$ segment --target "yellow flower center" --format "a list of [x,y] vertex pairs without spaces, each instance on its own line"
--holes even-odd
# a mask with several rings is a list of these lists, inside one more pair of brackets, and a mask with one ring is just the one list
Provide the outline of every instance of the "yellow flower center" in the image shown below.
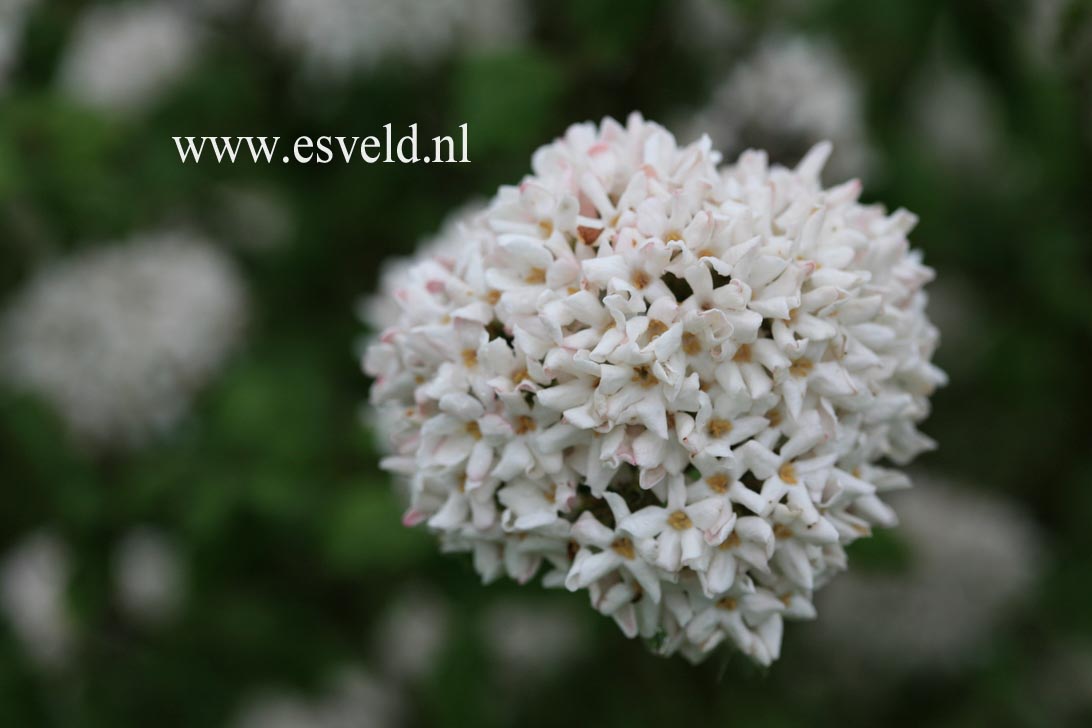
[[692,522],[688,515],[683,510],[678,510],[668,515],[667,523],[676,530],[681,531],[686,530],[692,527]]
[[741,540],[738,534],[734,531],[717,547],[721,550],[728,550],[740,545]]
[[659,336],[668,330],[668,326],[664,322],[653,319],[649,323],[647,330],[651,340]]
[[800,377],[806,377],[812,370],[814,366],[813,362],[807,359],[798,359],[790,367],[790,372],[793,376]]
[[732,431],[733,427],[732,423],[728,420],[715,418],[710,420],[707,426],[707,430],[709,435],[714,438],[720,438],[728,434]]
[[721,494],[726,493],[729,487],[730,480],[728,475],[721,473],[706,477],[706,482],[710,489],[717,493]]
[[628,538],[623,537],[617,539],[611,543],[611,549],[613,550],[624,558],[631,561],[635,556],[635,550],[632,541]]
[[639,384],[644,388],[650,388],[656,385],[658,381],[648,366],[640,366],[633,369],[634,373],[631,381]]

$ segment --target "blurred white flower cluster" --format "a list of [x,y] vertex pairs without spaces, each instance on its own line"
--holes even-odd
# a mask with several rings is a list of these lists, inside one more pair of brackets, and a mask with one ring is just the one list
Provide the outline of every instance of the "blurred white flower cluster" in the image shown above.
[[[496,666],[501,680],[508,684],[534,685],[551,675],[560,672],[580,655],[580,646],[586,643],[587,636],[580,621],[566,610],[553,605],[508,599],[496,602],[483,612],[481,622],[484,643]],[[526,695],[526,687],[517,694]]]
[[1021,46],[1033,61],[1048,68],[1058,68],[1073,63],[1079,75],[1083,75],[1079,69],[1086,69],[1092,49],[1092,15],[1085,0],[1025,0],[1016,6],[1018,21],[1013,25],[1019,27]]
[[193,65],[197,58],[202,33],[200,27],[184,10],[165,2],[152,2],[141,4],[95,5],[81,15],[73,31],[73,37],[59,70],[60,86],[74,98],[92,107],[118,112],[133,112],[148,106],[156,100]]
[[61,539],[52,531],[43,530],[31,534],[13,547],[0,564],[0,605],[14,633],[22,643],[29,657],[43,667],[56,668],[62,665],[69,657],[73,644],[72,622],[67,610],[66,599],[70,569],[69,551]]
[[717,88],[709,105],[688,125],[691,139],[708,132],[717,147],[731,154],[737,154],[748,148],[765,149],[774,160],[786,163],[795,162],[815,144],[825,140],[832,141],[835,150],[828,170],[834,177],[859,176],[867,171],[871,155],[868,143],[861,90],[857,80],[832,45],[801,36],[766,40],[750,58],[738,64],[722,85]]
[[406,589],[390,604],[375,631],[375,637],[377,652],[376,663],[386,677],[399,684],[421,681],[428,676],[449,641],[451,629],[451,618],[449,606],[443,597],[426,588],[412,587]]
[[906,116],[913,134],[923,141],[921,153],[947,168],[953,175],[986,174],[1002,180],[1006,178],[992,164],[1003,155],[999,152],[1003,135],[997,102],[983,78],[970,69],[951,61],[932,62],[913,85]]
[[973,660],[1014,606],[1027,598],[1041,572],[1045,550],[1041,531],[1027,513],[1005,499],[928,478],[919,478],[914,492],[898,499],[901,525],[897,537],[907,545],[907,568],[887,574],[852,573],[834,583],[818,600],[829,617],[810,630],[822,651],[838,646],[843,657],[836,669],[855,681],[867,673],[870,680],[906,673],[958,669]]
[[359,70],[367,71],[385,61],[396,60],[418,63],[430,62],[459,46],[474,48],[500,46],[523,37],[527,30],[528,20],[524,15],[522,3],[496,0],[273,0],[265,10],[272,32],[284,46],[297,52],[306,70],[314,75],[338,78]]
[[[67,597],[72,569],[71,550],[59,534],[46,527],[27,535],[11,548],[0,563],[0,609],[30,659],[42,668],[59,669],[67,664],[79,644]],[[126,616],[147,626],[159,626],[176,612],[182,597],[181,559],[164,534],[151,527],[143,526],[132,530],[116,547],[113,572],[115,599]]]
[[173,543],[162,531],[150,526],[140,526],[129,532],[117,547],[114,558],[115,589],[119,605],[126,614],[138,622],[154,625],[164,622],[177,612],[182,598],[183,577],[181,560]]
[[398,693],[358,667],[346,666],[337,673],[326,691],[311,699],[289,692],[270,688],[255,695],[244,703],[232,725],[238,728],[381,728],[404,724],[400,717],[402,706]]
[[0,0],[0,92],[7,85],[8,77],[15,62],[20,48],[20,38],[28,15],[36,3],[36,0]]
[[749,30],[747,23],[737,7],[719,0],[678,0],[671,5],[675,16],[675,31],[681,43],[698,49],[707,57],[730,57],[731,53],[747,35]]
[[371,392],[393,452],[382,464],[407,478],[412,496],[405,524],[428,523],[448,551],[472,551],[475,567],[487,581],[505,574],[524,583],[544,568],[546,585],[588,590],[593,607],[614,619],[628,636],[644,636],[658,652],[699,660],[725,640],[765,665],[779,655],[783,618],[812,618],[812,591],[846,566],[845,544],[897,519],[880,494],[909,484],[904,474],[875,465],[883,457],[902,464],[932,444],[914,427],[928,412],[928,397],[945,376],[929,362],[938,336],[924,314],[924,284],[933,276],[906,241],[914,216],[858,204],[859,182],[824,189],[817,179],[830,145],[813,148],[796,170],[768,166],[764,153],[749,152],[723,170],[708,138],[682,148],[665,129],[634,114],[626,123],[580,124],[533,156],[534,175],[501,190],[485,212],[468,217],[443,251],[399,272],[391,290],[401,309],[396,320],[376,321],[384,329],[365,355],[365,370],[376,378]]
[[245,317],[245,289],[232,261],[211,244],[179,231],[141,235],[127,242],[92,249],[46,267],[17,294],[0,322],[0,365],[11,384],[35,393],[51,404],[78,437],[93,447],[136,446],[174,424],[185,413],[192,395],[215,373],[238,339]]

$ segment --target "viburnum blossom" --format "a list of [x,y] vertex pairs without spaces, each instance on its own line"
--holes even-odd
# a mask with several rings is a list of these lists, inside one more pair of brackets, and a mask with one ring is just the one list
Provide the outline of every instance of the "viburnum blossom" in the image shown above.
[[122,113],[142,111],[154,104],[196,64],[201,47],[203,32],[200,24],[177,4],[154,1],[147,3],[100,4],[91,6],[79,16],[58,72],[59,81],[63,91],[82,103],[104,111]]
[[398,61],[415,65],[427,65],[460,48],[502,48],[521,39],[528,32],[529,20],[522,4],[505,0],[272,0],[260,7],[274,40],[298,57],[304,71],[313,76],[334,80],[373,70],[384,62]]
[[723,83],[716,87],[708,105],[681,125],[688,140],[708,132],[716,145],[727,153],[736,154],[749,147],[758,146],[785,163],[796,162],[817,142],[830,139],[836,150],[826,166],[826,173],[835,177],[868,175],[873,160],[866,129],[864,96],[861,83],[834,44],[810,37],[774,35],[763,40],[752,55],[735,63]]
[[399,271],[386,285],[401,308],[396,317],[384,308],[381,332],[365,353],[364,370],[373,377],[372,400],[391,446],[382,466],[405,477],[411,496],[405,524],[428,523],[447,551],[468,551],[486,581],[506,574],[522,583],[542,573],[545,585],[588,591],[593,607],[662,654],[681,653],[695,662],[726,641],[764,665],[778,658],[784,618],[811,618],[813,591],[846,567],[845,545],[897,519],[880,494],[908,482],[878,461],[904,463],[933,444],[914,427],[929,411],[928,397],[945,377],[930,361],[938,334],[926,318],[923,285],[933,277],[906,240],[915,216],[860,204],[856,180],[824,190],[818,176],[831,147],[820,143],[794,170],[768,164],[764,152],[745,152],[736,165],[722,168],[708,138],[680,148],[669,132],[635,114],[626,123],[578,124],[533,156],[533,173],[516,186],[502,187],[487,209],[467,215],[438,254]]
[[216,376],[240,342],[247,315],[247,290],[237,265],[216,245],[195,232],[168,229],[134,234],[130,239],[87,249],[43,266],[14,296],[0,315],[0,377],[13,387],[36,395],[54,408],[83,446],[102,451],[141,447],[167,432],[184,417],[194,396]]

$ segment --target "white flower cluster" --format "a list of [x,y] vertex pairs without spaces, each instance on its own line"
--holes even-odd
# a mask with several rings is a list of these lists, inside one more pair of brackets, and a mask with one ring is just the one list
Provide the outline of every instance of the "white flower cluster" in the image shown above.
[[0,0],[0,93],[7,87],[9,74],[16,63],[21,43],[21,38],[28,15],[33,11],[37,0]]
[[412,268],[422,261],[437,257],[444,258],[458,253],[461,246],[461,231],[464,221],[485,210],[485,202],[475,201],[463,205],[445,217],[438,233],[419,242],[412,256],[387,259],[381,264],[378,289],[358,302],[356,315],[377,332],[397,324],[402,308],[396,299],[396,293],[403,285],[403,280]]
[[176,614],[181,605],[184,579],[183,566],[178,550],[166,534],[151,526],[138,526],[130,531],[117,546],[114,557],[114,575],[116,598],[121,609],[136,621],[149,625],[161,624]]
[[0,323],[0,370],[12,384],[42,396],[86,444],[100,448],[138,445],[174,424],[186,411],[191,396],[214,374],[238,340],[246,312],[245,287],[232,261],[210,244],[179,231],[141,235],[130,241],[84,252],[44,268],[14,298]]
[[586,634],[583,623],[573,615],[569,609],[558,605],[524,600],[508,599],[491,604],[482,614],[480,627],[486,649],[497,667],[497,673],[506,683],[522,683],[525,687],[512,693],[522,697],[527,695],[526,686],[536,685],[546,676],[560,673],[581,655],[581,646],[586,644]]
[[389,728],[405,725],[403,699],[401,692],[358,667],[349,665],[341,668],[331,677],[330,685],[318,695],[308,696],[279,688],[269,687],[250,697],[243,703],[231,725],[237,728]]
[[152,104],[193,66],[197,59],[202,34],[200,26],[187,13],[165,2],[160,1],[143,4],[95,5],[80,16],[59,72],[61,87],[72,97],[94,108],[118,112],[138,111]]
[[707,58],[715,58],[729,54],[748,34],[749,28],[742,14],[735,6],[716,0],[678,0],[671,6],[675,16],[675,31],[679,41],[694,49],[698,50]]
[[452,617],[448,604],[442,595],[423,587],[411,586],[404,589],[388,606],[375,628],[376,655],[375,662],[385,676],[399,684],[419,682],[429,677],[451,637]]
[[966,667],[990,641],[1006,618],[1033,592],[1035,583],[1043,571],[1045,548],[1042,533],[1030,515],[1016,504],[994,495],[919,475],[913,493],[899,494],[898,504],[901,523],[898,537],[906,546],[907,565],[891,573],[848,574],[823,592],[818,602],[832,616],[809,630],[820,652],[839,645],[841,655],[835,670],[856,683],[865,674],[875,685],[881,677],[893,677],[917,671],[932,673]]
[[997,100],[984,80],[972,70],[942,59],[930,64],[912,86],[906,116],[912,135],[922,141],[922,155],[947,169],[948,173],[965,177],[969,174],[988,174],[1001,181],[1007,176],[998,174],[993,164],[1001,156],[998,150],[1002,147],[1003,133]]
[[506,575],[525,583],[544,567],[546,585],[588,590],[593,607],[614,619],[628,636],[644,636],[659,653],[700,659],[725,640],[765,665],[779,655],[783,618],[811,618],[813,591],[846,565],[845,544],[896,518],[878,495],[909,483],[903,474],[876,465],[884,457],[902,464],[932,444],[915,429],[944,374],[929,362],[938,336],[925,315],[923,286],[932,276],[906,241],[914,216],[859,204],[856,180],[825,190],[817,179],[830,145],[818,145],[795,170],[768,165],[764,152],[746,152],[736,165],[721,169],[708,137],[682,148],[665,129],[634,114],[626,123],[580,124],[533,156],[533,174],[516,187],[503,187],[487,209],[463,222],[454,245],[402,273],[394,291],[402,313],[368,349],[364,362],[393,452],[382,464],[407,478],[412,497],[405,524],[428,523],[447,550],[469,551],[484,580]]
[[388,59],[427,64],[460,45],[472,48],[502,45],[525,35],[528,23],[522,3],[505,0],[275,0],[266,7],[267,21],[273,34],[281,44],[298,52],[307,71],[318,76],[340,77],[359,70],[368,71]]
[[867,171],[871,154],[866,134],[862,93],[858,81],[835,48],[831,45],[803,37],[773,38],[761,44],[751,57],[737,65],[722,85],[717,88],[710,103],[689,126],[693,138],[707,131],[717,146],[727,152],[736,154],[750,147],[760,147],[784,162],[797,161],[813,144],[829,139],[836,147],[828,171],[838,177],[860,175]]
[[69,614],[66,598],[70,573],[69,550],[57,534],[49,530],[41,530],[26,537],[13,547],[0,564],[0,606],[14,634],[22,643],[29,657],[42,667],[53,668],[62,666],[67,660],[72,650],[74,639],[73,623]]

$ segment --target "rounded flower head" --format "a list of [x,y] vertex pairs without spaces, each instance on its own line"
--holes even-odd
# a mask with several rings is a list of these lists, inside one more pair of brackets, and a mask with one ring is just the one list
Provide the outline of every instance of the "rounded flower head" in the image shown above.
[[457,227],[457,245],[402,272],[391,286],[401,314],[368,348],[364,364],[392,451],[382,464],[408,481],[411,501],[405,524],[427,523],[447,550],[472,552],[475,566],[486,581],[505,575],[524,583],[542,572],[545,585],[588,591],[593,607],[614,619],[628,636],[643,636],[659,652],[699,659],[726,642],[765,664],[779,655],[783,619],[813,617],[812,592],[846,565],[844,545],[896,519],[879,494],[908,484],[904,475],[875,465],[882,458],[904,463],[932,443],[915,429],[944,374],[929,363],[938,335],[925,317],[923,285],[932,277],[907,244],[913,215],[859,204],[857,181],[824,190],[817,178],[830,146],[818,145],[794,170],[768,165],[765,153],[749,152],[725,169],[707,138],[681,148],[665,129],[634,114],[626,123],[580,124],[534,155],[532,174]]
[[337,79],[361,71],[370,71],[385,62],[394,60],[425,65],[460,47],[502,46],[524,36],[528,24],[521,5],[503,0],[274,0],[263,8],[271,31],[280,44],[297,53],[306,71],[315,76]]
[[75,635],[66,599],[71,568],[69,551],[65,543],[52,531],[41,530],[26,537],[4,555],[0,564],[0,609],[14,634],[19,639],[30,658],[43,667],[51,668],[62,667],[71,655]]
[[836,176],[864,175],[870,168],[871,149],[867,139],[862,89],[857,78],[833,45],[800,36],[772,38],[763,42],[752,56],[738,64],[714,93],[709,104],[687,128],[696,136],[708,132],[719,147],[734,154],[753,146],[761,147],[783,163],[796,162],[817,142],[830,139],[836,147],[827,172]]
[[81,15],[60,70],[62,88],[75,99],[98,109],[119,112],[136,112],[151,105],[195,64],[201,44],[201,28],[187,13],[167,3],[153,2],[144,4],[96,5]]
[[213,376],[236,344],[245,319],[246,301],[243,281],[231,260],[210,243],[178,231],[141,235],[128,242],[82,252],[45,267],[18,292],[0,321],[0,370],[14,386],[33,392],[49,403],[84,443],[103,449],[141,445],[182,418],[194,393]]
[[137,621],[152,625],[164,622],[177,612],[182,598],[183,568],[177,548],[165,534],[150,526],[140,526],[129,532],[117,547],[114,560],[116,598],[123,611]]

